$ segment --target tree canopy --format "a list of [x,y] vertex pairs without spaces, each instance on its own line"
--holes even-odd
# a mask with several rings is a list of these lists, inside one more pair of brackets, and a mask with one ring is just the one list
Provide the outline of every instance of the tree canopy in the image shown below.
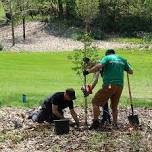
[[[132,35],[137,32],[140,31],[151,32],[152,30],[152,0],[44,0],[46,1],[40,0],[26,0],[22,3],[21,1],[15,0],[1,0],[5,10],[5,11],[8,16],[9,8],[9,4],[8,6],[9,1],[12,1],[13,6],[12,6],[14,14],[18,15],[18,13],[20,8],[24,8],[24,12],[20,13],[19,14],[20,15],[42,15],[54,17],[59,17],[60,19],[64,19],[68,20],[73,21],[74,24],[81,26],[87,23],[87,25],[89,24],[92,29],[98,29],[104,32],[112,32],[127,33]],[[77,21],[80,24],[76,24]]]

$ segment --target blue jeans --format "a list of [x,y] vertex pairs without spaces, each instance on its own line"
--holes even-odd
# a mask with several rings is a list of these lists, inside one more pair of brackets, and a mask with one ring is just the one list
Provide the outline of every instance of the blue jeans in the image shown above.
[[[39,111],[35,112],[33,112],[32,117],[31,119],[35,122],[42,123],[45,121],[51,123],[53,123],[54,119],[55,120],[61,119],[57,117],[51,113],[51,112],[46,109],[40,109]],[[63,115],[65,113],[61,112],[59,112]]]

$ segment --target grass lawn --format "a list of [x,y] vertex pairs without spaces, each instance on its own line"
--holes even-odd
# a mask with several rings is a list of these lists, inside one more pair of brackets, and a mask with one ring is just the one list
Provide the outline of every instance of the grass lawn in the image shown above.
[[124,38],[126,37],[123,37],[119,38],[110,38],[109,41],[116,42],[124,43],[137,44],[148,44],[146,45],[151,44],[151,41],[147,41],[143,39],[145,38],[126,38],[128,37]]
[[[83,101],[83,96],[80,90],[82,83],[79,77],[75,75],[75,72],[71,70],[72,66],[71,61],[68,60],[67,56],[73,52],[49,53],[15,53],[1,52],[0,55],[0,106],[23,106],[22,99],[22,94],[27,94],[27,102],[24,106],[38,106],[43,99],[50,94],[57,91],[63,91],[68,87],[73,87],[76,91],[77,97],[76,101],[77,105],[82,105]],[[119,49],[118,53],[124,57],[128,59],[128,61],[133,65],[134,71],[134,75],[130,78],[131,83],[132,93],[136,106],[152,106],[152,67],[151,69],[152,61],[152,51],[148,51],[126,50],[120,51]],[[125,85],[123,93],[121,100],[121,106],[128,105],[128,98],[127,85]],[[102,84],[101,80],[100,80],[94,92],[99,88]],[[103,56],[104,52],[101,52],[100,55]],[[92,94],[89,98],[89,103],[92,96]]]

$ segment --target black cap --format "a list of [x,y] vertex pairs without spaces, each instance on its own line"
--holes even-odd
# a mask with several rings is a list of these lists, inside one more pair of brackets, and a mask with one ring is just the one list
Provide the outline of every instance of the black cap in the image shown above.
[[75,92],[76,91],[72,88],[68,88],[67,90],[66,88],[66,93],[71,99],[72,100],[76,99]]
[[115,51],[112,49],[108,49],[105,54],[105,56],[112,54],[115,54]]

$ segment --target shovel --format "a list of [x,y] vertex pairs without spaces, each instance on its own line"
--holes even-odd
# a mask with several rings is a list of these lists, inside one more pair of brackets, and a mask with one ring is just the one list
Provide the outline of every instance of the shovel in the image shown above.
[[139,124],[139,120],[138,115],[134,115],[133,105],[131,91],[129,77],[128,72],[127,74],[128,87],[130,102],[132,114],[128,116],[129,123],[134,126],[138,126]]

